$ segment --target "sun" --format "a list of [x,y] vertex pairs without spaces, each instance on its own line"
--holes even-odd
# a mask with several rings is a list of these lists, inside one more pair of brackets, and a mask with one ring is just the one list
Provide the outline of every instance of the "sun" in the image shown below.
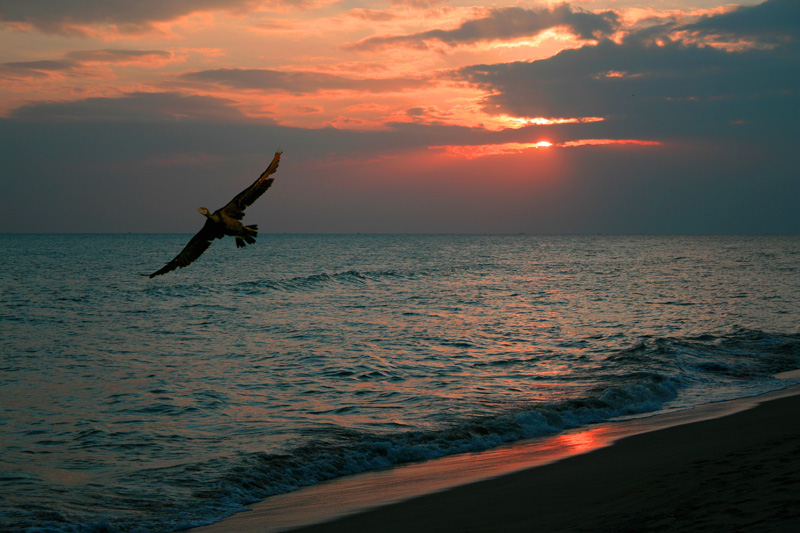
[[553,146],[551,145],[553,144],[548,141],[540,141],[534,144],[538,148],[547,148]]

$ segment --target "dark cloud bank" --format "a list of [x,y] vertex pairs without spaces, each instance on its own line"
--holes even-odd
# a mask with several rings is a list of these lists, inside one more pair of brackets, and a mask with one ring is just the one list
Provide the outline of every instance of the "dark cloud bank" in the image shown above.
[[612,33],[618,25],[617,15],[612,10],[597,14],[581,11],[575,11],[568,5],[564,4],[550,9],[529,9],[513,7],[494,9],[486,17],[466,21],[454,30],[432,30],[415,34],[368,38],[350,46],[356,50],[369,50],[401,45],[414,48],[427,49],[429,42],[436,41],[452,47],[463,44],[470,44],[483,41],[506,40],[519,37],[534,36],[552,27],[563,27],[581,39],[595,39]]

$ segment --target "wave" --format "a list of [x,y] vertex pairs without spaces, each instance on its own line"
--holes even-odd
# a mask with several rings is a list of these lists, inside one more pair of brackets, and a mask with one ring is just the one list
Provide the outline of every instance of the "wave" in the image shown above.
[[180,297],[190,295],[215,295],[233,293],[258,294],[271,291],[288,292],[314,291],[337,286],[356,286],[387,282],[417,281],[439,275],[452,276],[460,273],[468,267],[445,266],[427,269],[403,271],[398,269],[374,270],[365,271],[349,270],[331,273],[323,272],[281,279],[262,279],[225,283],[221,286],[201,283],[147,286],[143,289],[143,293],[154,296]]
[[800,362],[800,335],[782,335],[744,328],[733,328],[730,333],[723,335],[703,334],[685,338],[672,338],[668,337],[644,338],[628,349],[611,356],[609,360],[623,367],[637,366],[657,367],[660,372],[675,376],[681,376],[684,384],[729,378],[733,380],[743,381],[769,377],[776,373],[793,368]]
[[482,451],[515,441],[545,436],[621,416],[657,410],[666,402],[676,397],[678,387],[671,380],[651,375],[647,380],[607,388],[590,397],[553,404],[542,405],[505,414],[468,420],[437,431],[410,431],[379,435],[343,430],[312,441],[285,454],[258,453],[248,456],[232,467],[224,477],[214,483],[214,488],[197,495],[209,501],[227,501],[240,507],[265,498],[338,477],[461,453]]
[[[733,397],[745,395],[744,390],[751,386],[751,393],[764,392],[765,387],[781,388],[775,379],[768,383],[772,374],[800,366],[800,335],[780,335],[734,327],[725,335],[701,334],[689,337],[642,337],[628,348],[609,355],[606,359],[615,373],[603,376],[602,385],[588,390],[580,397],[558,402],[506,406],[492,415],[452,420],[448,426],[429,430],[394,430],[378,433],[329,425],[303,434],[302,444],[276,453],[259,452],[219,458],[209,462],[142,471],[129,477],[136,487],[137,476],[160,479],[159,487],[173,486],[191,489],[192,498],[178,497],[169,502],[155,494],[137,494],[132,507],[152,510],[148,516],[120,516],[77,523],[68,516],[54,517],[52,521],[38,521],[40,531],[122,531],[139,530],[172,531],[217,521],[265,498],[338,477],[461,453],[477,452],[525,439],[542,437],[612,419],[656,412],[695,394],[691,401],[695,404],[726,398],[714,396],[714,390]],[[300,278],[305,283],[341,283],[353,274],[341,273],[340,278],[333,281],[316,277]],[[498,364],[528,364],[524,358],[509,358]]]
[[322,273],[296,277],[280,280],[261,280],[240,282],[231,287],[232,292],[257,293],[268,291],[281,291],[285,292],[304,291],[311,291],[338,285],[343,286],[363,285],[390,280],[408,279],[414,276],[393,270],[362,272],[351,270],[331,274]]
[[[203,497],[213,501],[227,501],[243,506],[268,497],[338,477],[461,453],[482,451],[519,440],[542,437],[612,419],[655,412],[663,409],[694,388],[727,390],[727,397],[705,396],[701,403],[747,395],[747,387],[754,394],[787,386],[792,382],[780,382],[771,377],[774,373],[797,368],[800,363],[800,335],[775,335],[753,330],[735,329],[729,335],[700,335],[690,338],[645,338],[630,348],[608,358],[619,364],[620,372],[604,386],[591,390],[583,397],[555,403],[544,403],[515,408],[502,414],[462,420],[442,429],[429,431],[402,431],[379,435],[340,428],[283,454],[258,453],[248,456],[231,468],[213,489],[203,493]],[[740,388],[734,389],[732,383],[738,383]]]
[[436,431],[402,431],[380,435],[339,428],[328,428],[317,437],[285,453],[257,453],[246,455],[226,465],[219,464],[225,459],[215,460],[216,464],[200,464],[163,469],[160,473],[152,469],[129,476],[133,486],[137,484],[136,476],[151,478],[155,475],[165,476],[161,486],[177,485],[193,487],[192,502],[166,501],[156,495],[137,494],[134,506],[159,511],[149,516],[99,518],[77,523],[68,516],[52,510],[49,520],[42,521],[40,515],[37,526],[26,531],[112,532],[117,531],[172,531],[210,523],[246,509],[248,505],[268,497],[346,475],[387,468],[406,463],[422,461],[459,453],[482,451],[519,440],[545,436],[618,416],[654,410],[676,396],[678,387],[670,380],[653,375],[641,380],[604,389],[586,398],[516,410],[500,416],[490,416],[466,420]]

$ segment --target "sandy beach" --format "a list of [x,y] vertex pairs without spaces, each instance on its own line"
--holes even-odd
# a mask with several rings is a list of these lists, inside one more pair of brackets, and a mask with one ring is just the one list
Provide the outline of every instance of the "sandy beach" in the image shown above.
[[[288,529],[307,532],[404,531],[457,532],[515,531],[800,531],[800,391],[796,386],[772,399],[768,395],[744,405],[733,403],[730,409],[734,414],[693,422],[619,439],[612,431],[604,431],[586,449],[606,445],[608,440],[617,440],[612,445],[547,464],[435,492],[313,525]],[[252,512],[242,513],[220,523],[192,531],[265,531],[288,530],[271,522],[270,512],[257,505]],[[309,495],[307,512],[313,514],[314,496]],[[325,497],[325,489],[315,497],[321,506]]]

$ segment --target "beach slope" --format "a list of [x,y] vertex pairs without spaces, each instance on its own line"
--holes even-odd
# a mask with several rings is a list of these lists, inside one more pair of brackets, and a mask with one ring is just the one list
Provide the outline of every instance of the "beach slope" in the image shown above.
[[770,401],[730,416],[668,428],[623,439],[611,446],[551,464],[458,487],[328,522],[293,530],[307,532],[380,532],[597,531],[800,531],[800,395]]

